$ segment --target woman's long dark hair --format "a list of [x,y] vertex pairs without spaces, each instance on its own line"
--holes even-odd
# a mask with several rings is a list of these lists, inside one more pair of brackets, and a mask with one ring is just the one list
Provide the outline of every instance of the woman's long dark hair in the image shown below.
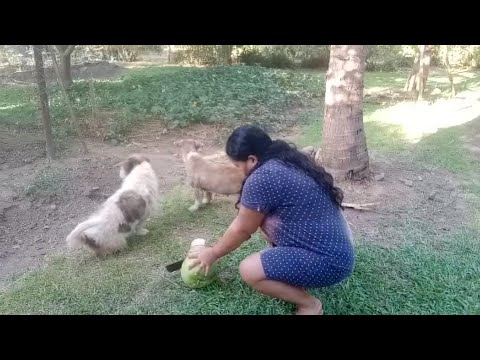
[[[318,185],[325,189],[330,196],[333,202],[342,209],[343,193],[341,189],[334,186],[334,180],[332,175],[305,154],[297,150],[294,145],[290,145],[284,141],[280,140],[272,140],[268,134],[258,127],[250,125],[245,125],[235,129],[229,137],[226,144],[226,152],[230,159],[237,161],[246,161],[249,156],[253,155],[257,157],[258,161],[254,168],[249,173],[243,183],[244,185],[247,178],[256,170],[269,160],[274,159],[278,160],[286,165],[299,169],[315,180]],[[241,197],[241,192],[237,204],[237,209]]]

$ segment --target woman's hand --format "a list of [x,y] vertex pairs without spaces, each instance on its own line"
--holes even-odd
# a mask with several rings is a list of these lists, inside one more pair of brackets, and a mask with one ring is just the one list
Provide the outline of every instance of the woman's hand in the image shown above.
[[205,275],[208,275],[210,269],[214,262],[219,259],[215,255],[212,247],[205,247],[195,251],[191,252],[188,256],[189,259],[194,259],[189,266],[189,270],[199,266],[199,270],[203,270]]
[[192,252],[188,255],[188,259],[194,259],[189,267],[190,270],[200,265],[200,270],[204,270],[206,275],[207,275],[213,263],[227,254],[236,249],[244,242],[248,240],[251,236],[259,227],[262,223],[265,217],[263,213],[240,206],[239,212],[236,218],[230,225],[223,237],[212,247],[203,247],[196,250],[192,249]]

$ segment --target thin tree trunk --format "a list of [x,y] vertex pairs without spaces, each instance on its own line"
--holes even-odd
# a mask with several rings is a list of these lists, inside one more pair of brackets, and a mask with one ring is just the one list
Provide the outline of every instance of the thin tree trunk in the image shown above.
[[168,45],[168,64],[171,64],[171,45]]
[[71,71],[71,55],[76,45],[55,45],[55,46],[60,54],[60,61],[61,75],[65,88],[68,89],[73,85],[73,81]]
[[220,52],[221,62],[225,65],[231,65],[232,63],[232,59],[231,54],[232,56],[233,46],[231,45],[221,45],[220,48]]
[[80,126],[76,117],[65,87],[56,59],[55,50],[54,52],[53,47],[49,47],[48,51],[49,50],[52,61],[53,67],[57,77],[58,83],[61,89],[63,96],[71,117],[72,122],[77,129],[77,134],[81,143],[85,153],[88,153],[88,149],[84,141],[80,130]]
[[49,104],[45,76],[42,52],[43,45],[33,45],[33,53],[34,55],[36,79],[39,92],[40,103],[42,115],[43,125],[45,133],[47,157],[50,161],[55,159],[55,147],[54,149],[52,130],[50,119],[49,108]]
[[424,70],[423,71],[423,84],[425,90],[427,82],[429,76],[429,72],[431,63],[431,55],[432,47],[429,45],[425,45],[423,63]]
[[419,54],[416,54],[414,61],[414,63],[404,88],[404,91],[411,91],[415,88],[417,75],[419,70],[420,63],[420,59]]
[[228,45],[227,54],[227,61],[228,65],[231,65],[233,61],[232,60],[233,45]]
[[65,88],[69,88],[73,85],[73,81],[71,73],[71,56],[69,55],[65,55],[61,54],[60,57],[60,63],[61,75]]
[[94,87],[93,80],[90,80],[89,83],[90,92],[92,111],[92,121],[94,121],[96,117],[96,98],[95,91]]
[[417,78],[418,82],[418,93],[417,100],[423,100],[423,97],[427,82],[429,74],[431,59],[431,47],[428,45],[421,45],[421,53],[419,75]]
[[444,45],[444,64],[447,71],[448,77],[450,84],[451,88],[451,92],[450,96],[453,97],[457,94],[456,93],[452,72],[452,70],[449,61],[449,47],[448,45]]
[[367,45],[331,45],[329,68],[327,74],[325,98],[325,108],[324,125],[321,154],[322,165],[338,180],[343,180],[347,178],[363,178],[369,174],[369,158],[363,124],[363,78],[366,65]]
[[424,84],[423,78],[424,80],[424,63],[425,45],[419,45],[419,56],[420,60],[418,74],[416,78],[416,82],[417,100],[422,100],[423,98]]
[[407,91],[416,91],[416,100],[422,100],[428,79],[431,59],[431,47],[428,45],[419,45],[418,47],[419,51],[415,59],[414,64],[407,80],[404,90]]

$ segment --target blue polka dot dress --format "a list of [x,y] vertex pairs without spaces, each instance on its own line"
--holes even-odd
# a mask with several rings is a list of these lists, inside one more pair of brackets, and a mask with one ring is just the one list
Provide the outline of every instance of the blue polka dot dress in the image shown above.
[[323,189],[310,177],[301,171],[276,160],[269,160],[248,177],[242,192],[241,205],[247,208],[265,213],[266,217],[261,228],[273,246],[261,252],[262,266],[268,279],[287,283],[304,288],[314,288],[335,285],[350,276],[354,268],[355,258],[351,232],[341,210],[333,202],[327,192]]

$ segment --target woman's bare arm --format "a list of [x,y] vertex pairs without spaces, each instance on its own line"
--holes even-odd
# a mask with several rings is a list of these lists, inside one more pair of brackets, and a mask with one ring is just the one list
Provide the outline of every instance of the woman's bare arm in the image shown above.
[[265,217],[265,214],[240,206],[240,208],[237,216],[231,224],[223,236],[212,248],[213,253],[217,259],[222,257],[236,249],[244,242],[250,239],[251,235],[256,232],[262,223]]

